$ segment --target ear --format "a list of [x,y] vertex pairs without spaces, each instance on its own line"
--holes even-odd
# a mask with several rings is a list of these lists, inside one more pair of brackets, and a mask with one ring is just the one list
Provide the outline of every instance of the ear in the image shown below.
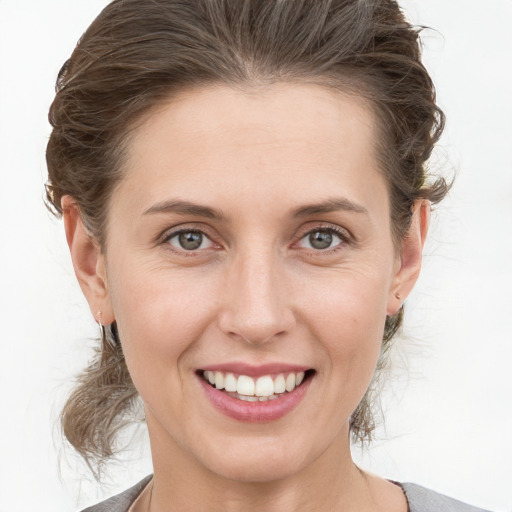
[[426,238],[430,221],[431,202],[427,200],[421,199],[415,202],[412,215],[411,223],[407,233],[402,239],[397,267],[393,280],[388,301],[387,315],[392,315],[397,314],[402,304],[412,290],[419,276],[422,262],[422,252]]
[[99,244],[89,233],[83,223],[77,203],[71,196],[64,196],[61,201],[66,237],[70,252],[75,273],[88,303],[93,317],[104,325],[112,323],[115,319],[112,308],[106,278],[106,264],[104,255]]

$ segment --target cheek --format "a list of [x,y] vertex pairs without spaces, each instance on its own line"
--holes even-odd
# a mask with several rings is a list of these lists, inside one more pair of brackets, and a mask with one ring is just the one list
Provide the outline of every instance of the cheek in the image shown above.
[[388,289],[388,280],[382,277],[382,273],[348,273],[332,277],[321,286],[315,287],[304,305],[308,316],[307,324],[312,330],[313,338],[320,341],[329,361],[328,371],[334,373],[337,382],[343,382],[343,390],[352,389],[355,397],[364,393],[374,373],[380,352],[386,316]]
[[121,340],[129,369],[137,389],[144,385],[144,381],[149,381],[163,377],[175,383],[180,377],[179,370],[188,368],[187,358],[193,353],[196,341],[200,338],[206,324],[210,323],[214,316],[213,309],[215,305],[215,283],[210,280],[193,279],[185,272],[176,273],[133,265],[129,268],[116,266],[116,275],[112,275],[111,297]]
[[385,320],[389,289],[389,280],[385,274],[371,269],[365,271],[351,272],[342,271],[328,275],[320,279],[310,280],[308,290],[302,293],[304,298],[302,309],[308,312],[311,319],[310,324],[331,332],[333,336],[352,333],[344,342],[350,344],[357,338],[380,341]]

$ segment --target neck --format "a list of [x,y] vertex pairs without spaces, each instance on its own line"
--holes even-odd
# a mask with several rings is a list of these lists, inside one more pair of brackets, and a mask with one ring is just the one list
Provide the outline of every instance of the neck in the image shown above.
[[205,510],[212,512],[248,512],[264,510],[268,512],[290,512],[322,510],[334,510],[342,512],[369,511],[380,510],[376,505],[369,478],[353,463],[350,452],[348,429],[342,431],[331,446],[318,458],[292,474],[266,481],[250,481],[225,477],[208,469],[189,453],[181,449],[176,443],[170,442],[167,434],[163,432],[148,418],[153,456],[154,478],[151,496],[151,512],[178,512]]

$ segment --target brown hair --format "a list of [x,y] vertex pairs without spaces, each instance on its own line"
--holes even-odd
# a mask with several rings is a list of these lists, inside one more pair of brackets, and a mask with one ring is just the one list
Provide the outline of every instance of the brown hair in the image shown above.
[[[443,129],[444,116],[436,104],[433,84],[421,61],[418,30],[407,23],[396,0],[187,0],[115,0],[105,8],[88,29],[58,75],[57,92],[49,117],[53,129],[47,148],[48,177],[47,204],[57,215],[61,215],[61,197],[71,195],[77,203],[85,226],[106,251],[105,227],[109,201],[113,188],[122,177],[123,150],[136,123],[161,102],[180,89],[218,83],[241,87],[296,81],[316,83],[364,97],[373,108],[380,128],[379,152],[382,170],[389,184],[393,235],[398,245],[408,229],[413,203],[420,197],[436,203],[446,195],[448,186],[444,179],[428,180],[426,163]],[[63,431],[75,449],[89,461],[101,461],[111,457],[114,435],[124,423],[137,395],[124,361],[121,344],[111,344],[105,334],[97,356],[79,380],[79,385],[70,397],[62,413]],[[354,440],[367,440],[375,426],[371,409],[376,395],[372,385],[351,418],[351,432]],[[387,318],[377,376],[385,364],[385,354],[402,321],[403,309],[399,314]]]

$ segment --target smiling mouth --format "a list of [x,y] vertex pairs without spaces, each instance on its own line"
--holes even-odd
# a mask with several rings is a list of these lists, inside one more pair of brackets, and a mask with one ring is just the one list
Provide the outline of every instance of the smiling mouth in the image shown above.
[[308,370],[304,372],[289,372],[270,375],[265,375],[255,378],[245,375],[237,375],[233,373],[219,371],[199,370],[198,375],[216,389],[223,392],[232,397],[243,401],[252,402],[262,402],[278,399],[292,392],[310,378],[313,374],[315,370]]

